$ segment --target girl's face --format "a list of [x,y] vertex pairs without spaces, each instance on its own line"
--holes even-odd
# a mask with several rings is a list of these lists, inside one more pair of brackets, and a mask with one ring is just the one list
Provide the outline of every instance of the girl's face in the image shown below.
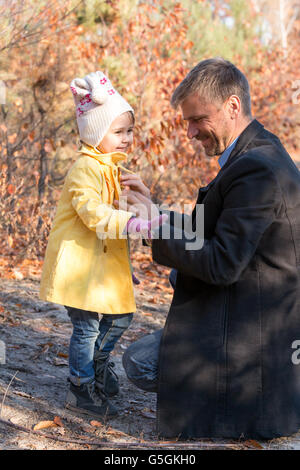
[[127,152],[128,148],[132,145],[133,141],[133,133],[134,123],[132,115],[130,112],[125,112],[116,118],[111,125],[107,133],[101,142],[98,146],[99,150],[104,153],[119,152]]

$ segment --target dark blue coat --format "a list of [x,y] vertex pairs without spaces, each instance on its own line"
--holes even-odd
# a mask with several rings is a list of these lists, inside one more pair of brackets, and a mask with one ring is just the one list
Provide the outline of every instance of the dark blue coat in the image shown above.
[[300,429],[300,365],[292,360],[294,341],[300,338],[300,173],[276,136],[265,130],[255,119],[242,133],[229,159],[213,181],[206,188],[200,188],[197,203],[204,204],[204,247],[199,250],[185,250],[186,239],[174,239],[175,230],[170,212],[171,240],[153,240],[153,257],[156,262],[178,270],[175,292],[162,337],[159,360],[158,419],[158,434],[165,437],[196,438],[200,437],[271,438],[290,435]]

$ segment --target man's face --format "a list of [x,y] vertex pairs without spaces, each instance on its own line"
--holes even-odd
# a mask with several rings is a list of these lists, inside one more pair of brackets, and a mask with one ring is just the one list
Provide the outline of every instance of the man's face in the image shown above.
[[201,142],[207,155],[210,156],[214,156],[221,155],[230,143],[233,131],[233,121],[230,114],[228,103],[221,104],[208,102],[204,98],[200,97],[196,94],[190,94],[181,104],[183,118],[188,124],[187,134],[190,139],[195,138]]

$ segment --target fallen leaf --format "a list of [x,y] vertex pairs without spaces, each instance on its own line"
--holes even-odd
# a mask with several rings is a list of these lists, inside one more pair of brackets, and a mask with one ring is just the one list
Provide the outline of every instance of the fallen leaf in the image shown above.
[[92,420],[90,423],[91,426],[98,427],[103,427],[103,423],[100,422],[95,420]]
[[114,428],[109,428],[106,432],[105,434],[108,435],[118,437],[128,437],[128,434],[125,433],[121,431],[113,429]]
[[64,427],[64,426],[60,417],[59,416],[55,416],[55,419],[54,417],[53,421],[56,425],[60,427]]
[[33,430],[39,430],[51,427],[57,427],[57,425],[53,422],[55,421],[42,421],[40,422],[34,426]]
[[50,330],[50,328],[45,326],[39,325],[34,327],[33,326],[33,330],[38,332],[42,331],[43,332],[49,332]]
[[150,303],[157,303],[157,299],[155,297],[151,297],[146,300]]
[[158,284],[153,287],[157,290],[164,290],[165,288],[165,287]]
[[156,277],[156,273],[155,273],[152,271],[148,270],[144,270],[144,274],[148,275],[146,276]]
[[257,448],[258,449],[263,449],[263,446],[259,443],[257,441],[253,440],[249,439],[251,440],[246,440],[244,443],[244,445]]
[[69,357],[68,354],[58,352],[60,353],[56,354],[60,357],[67,358]]

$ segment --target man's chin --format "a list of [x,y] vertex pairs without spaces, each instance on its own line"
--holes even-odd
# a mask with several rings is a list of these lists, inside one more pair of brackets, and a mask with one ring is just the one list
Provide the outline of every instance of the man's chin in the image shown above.
[[202,144],[205,152],[207,156],[212,157],[216,157],[222,154],[223,153],[220,149],[218,145],[210,146],[206,146]]
[[205,149],[205,152],[208,157],[217,157],[221,155],[222,153],[223,152],[218,152],[220,151],[214,149],[214,150]]

